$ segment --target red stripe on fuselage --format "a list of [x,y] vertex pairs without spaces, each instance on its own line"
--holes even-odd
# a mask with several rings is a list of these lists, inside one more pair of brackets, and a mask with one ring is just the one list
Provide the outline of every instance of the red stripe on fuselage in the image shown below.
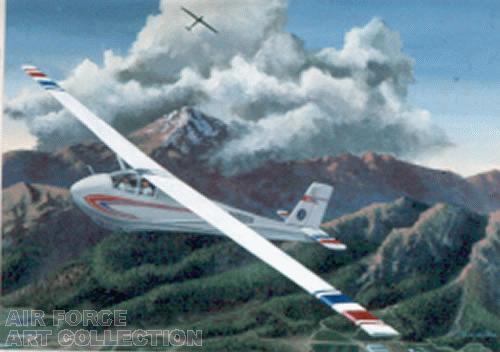
[[180,207],[175,207],[162,204],[147,202],[139,201],[122,197],[108,195],[97,194],[93,195],[89,195],[84,197],[87,203],[96,209],[107,214],[121,217],[131,219],[138,219],[138,217],[132,214],[127,213],[113,209],[108,209],[103,206],[99,203],[104,202],[110,205],[119,205],[154,208],[159,209],[171,211],[186,212],[190,212],[188,209]]
[[138,218],[134,215],[123,212],[118,211],[114,209],[102,206],[101,202],[105,202],[107,201],[105,197],[95,196],[91,195],[84,198],[89,205],[95,209],[106,214],[111,216],[115,216],[128,219],[136,219]]

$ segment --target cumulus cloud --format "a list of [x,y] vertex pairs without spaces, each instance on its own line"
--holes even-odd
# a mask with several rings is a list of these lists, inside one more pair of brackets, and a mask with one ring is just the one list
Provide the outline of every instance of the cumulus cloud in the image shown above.
[[[317,51],[308,50],[301,39],[285,30],[287,3],[283,0],[255,0],[251,5],[243,1],[199,3],[195,0],[162,0],[160,4],[160,13],[149,17],[127,54],[122,56],[106,50],[102,66],[84,59],[62,83],[65,88],[123,132],[128,132],[176,108],[189,104],[236,126],[240,126],[240,130],[213,159],[231,167],[252,167],[268,159],[289,160],[348,152],[358,153],[368,150],[391,153],[401,157],[413,157],[448,145],[446,136],[432,124],[429,112],[407,104],[407,90],[413,79],[411,58],[404,54],[399,34],[389,28],[378,18],[361,27],[354,28],[346,34],[342,48],[327,47]],[[7,103],[7,113],[14,118],[26,118],[31,130],[38,137],[40,149],[52,149],[90,137],[83,128],[42,91],[30,88]],[[197,26],[192,33],[183,29],[191,20],[180,11],[181,4],[204,16],[220,30],[218,36]]]

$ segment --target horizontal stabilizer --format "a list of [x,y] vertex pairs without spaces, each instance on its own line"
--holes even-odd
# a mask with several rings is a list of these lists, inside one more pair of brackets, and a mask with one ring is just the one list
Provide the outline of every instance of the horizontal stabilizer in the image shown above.
[[316,228],[302,228],[302,231],[310,238],[321,244],[323,246],[329,249],[334,250],[346,250],[347,246],[339,240],[333,237],[330,237],[328,234],[321,230]]

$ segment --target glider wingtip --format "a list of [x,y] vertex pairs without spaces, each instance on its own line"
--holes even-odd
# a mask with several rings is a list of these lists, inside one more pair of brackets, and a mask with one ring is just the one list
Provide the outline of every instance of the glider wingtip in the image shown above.
[[54,81],[48,77],[45,73],[40,70],[35,66],[31,65],[23,65],[22,68],[26,74],[36,81],[43,88],[47,90],[62,91],[64,90]]
[[362,324],[361,327],[367,334],[373,337],[380,337],[385,338],[383,337],[389,338],[396,337],[400,336],[400,333],[396,330],[390,326],[386,324]]
[[21,69],[25,71],[28,70],[37,69],[37,67],[36,66],[24,64],[24,65],[21,66]]

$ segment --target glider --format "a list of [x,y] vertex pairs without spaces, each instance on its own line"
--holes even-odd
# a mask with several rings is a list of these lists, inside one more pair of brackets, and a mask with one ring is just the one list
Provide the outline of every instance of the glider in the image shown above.
[[203,25],[213,32],[217,34],[218,32],[215,28],[210,25],[205,21],[203,20],[203,16],[198,16],[189,10],[184,7],[181,7],[181,9],[195,20],[191,25],[184,27],[189,31],[191,31],[193,27],[197,25],[199,23]]
[[132,231],[148,229],[194,232],[226,236],[275,269],[312,295],[350,320],[371,336],[384,337],[398,336],[398,332],[277,247],[267,239],[273,239],[317,242],[333,250],[343,250],[346,246],[318,229],[333,188],[316,182],[311,185],[302,199],[289,215],[279,211],[285,221],[281,222],[262,217],[210,200],[150,158],[103,120],[94,114],[45,74],[33,66],[23,66],[24,71],[36,81],[116,154],[121,170],[110,174],[94,174],[75,183],[71,188],[73,198],[77,205],[95,221],[105,226]]

